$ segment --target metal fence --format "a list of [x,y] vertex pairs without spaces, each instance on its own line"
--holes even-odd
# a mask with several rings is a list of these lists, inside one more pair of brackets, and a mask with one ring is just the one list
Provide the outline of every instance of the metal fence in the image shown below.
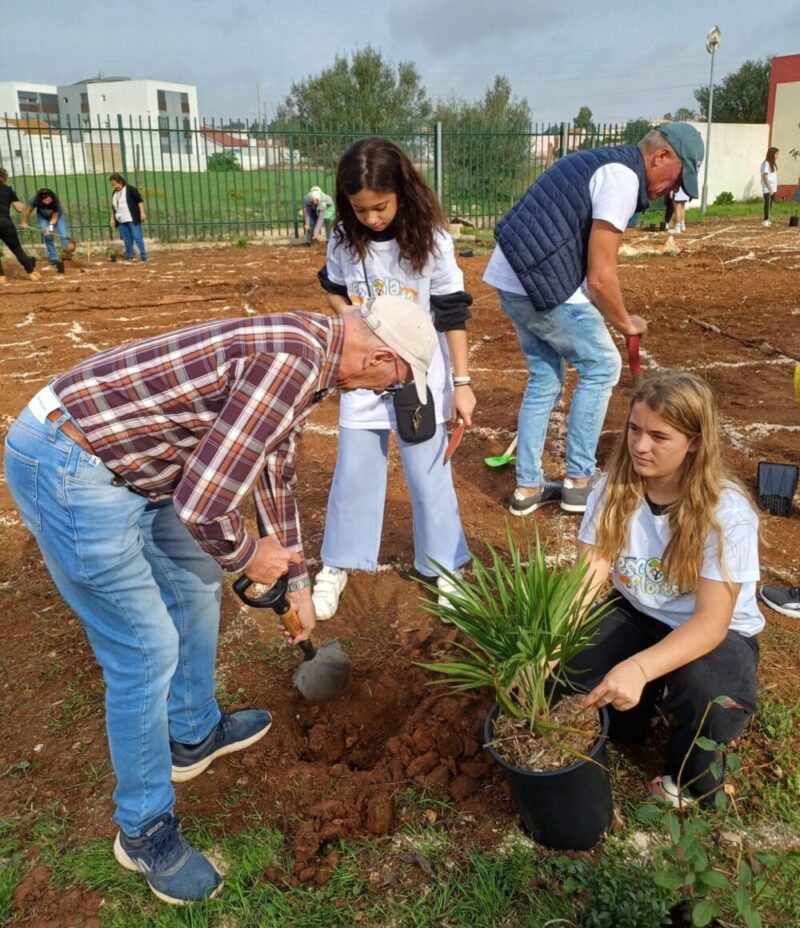
[[101,242],[117,236],[109,227],[111,196],[109,173],[118,172],[139,189],[145,201],[147,213],[146,235],[161,241],[297,237],[302,234],[302,198],[313,184],[333,194],[336,161],[351,142],[365,135],[381,134],[401,145],[438,194],[447,216],[466,219],[477,228],[491,228],[549,163],[573,150],[625,142],[624,127],[604,126],[588,131],[565,124],[532,127],[528,132],[501,131],[495,128],[463,130],[438,123],[415,132],[367,131],[355,127],[303,130],[287,126],[280,132],[265,131],[261,125],[240,121],[191,122],[188,118],[137,119],[119,116],[91,122],[85,118],[52,125],[6,115],[0,118],[0,166],[5,168],[20,198],[27,201],[41,187],[53,188],[63,205],[71,235],[83,242]]

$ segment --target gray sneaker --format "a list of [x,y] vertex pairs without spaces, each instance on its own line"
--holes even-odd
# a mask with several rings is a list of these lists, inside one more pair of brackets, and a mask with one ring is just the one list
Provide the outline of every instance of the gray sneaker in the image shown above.
[[561,501],[562,495],[562,483],[545,481],[537,493],[523,497],[516,489],[512,497],[509,509],[512,515],[523,516],[535,511],[542,506],[548,503]]
[[574,486],[573,482],[568,477],[564,480],[561,498],[561,509],[566,512],[573,513],[585,513],[588,500],[594,486],[601,476],[601,472],[597,471],[590,479],[586,486],[580,487]]
[[784,615],[800,619],[800,587],[780,587],[762,586],[760,592],[761,599],[772,609]]

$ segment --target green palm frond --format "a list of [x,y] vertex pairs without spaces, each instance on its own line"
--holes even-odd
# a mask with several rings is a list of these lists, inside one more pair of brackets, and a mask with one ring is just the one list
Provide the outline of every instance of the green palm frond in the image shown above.
[[[608,609],[591,604],[587,564],[555,561],[555,567],[548,567],[548,552],[537,531],[533,542],[527,537],[522,547],[516,543],[509,525],[506,551],[487,545],[488,559],[473,559],[471,580],[435,566],[452,583],[454,592],[444,595],[450,605],[441,607],[435,599],[424,604],[428,611],[453,623],[468,640],[468,645],[456,641],[459,652],[455,657],[420,665],[443,678],[434,682],[445,683],[458,692],[484,687],[491,688],[504,713],[516,718],[526,719],[532,728],[548,726],[554,683],[564,681],[563,671],[591,640],[595,627]],[[433,582],[421,584],[435,596],[440,593]]]

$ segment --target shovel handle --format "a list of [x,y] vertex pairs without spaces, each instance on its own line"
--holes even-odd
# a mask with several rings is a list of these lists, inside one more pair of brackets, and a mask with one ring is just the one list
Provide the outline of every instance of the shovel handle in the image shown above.
[[626,336],[626,341],[629,369],[636,384],[641,377],[640,342],[640,335],[634,335]]
[[[295,609],[286,598],[288,575],[282,576],[267,592],[256,598],[248,596],[246,591],[254,582],[243,574],[233,583],[233,589],[243,602],[252,607],[259,608],[272,608],[281,618],[281,622],[293,638],[302,631],[302,626],[298,615]],[[310,640],[298,641],[298,646],[303,652],[305,661],[313,659],[318,651]]]
[[502,456],[505,457],[510,457],[516,449],[518,441],[518,433],[516,433],[508,447],[504,452]]

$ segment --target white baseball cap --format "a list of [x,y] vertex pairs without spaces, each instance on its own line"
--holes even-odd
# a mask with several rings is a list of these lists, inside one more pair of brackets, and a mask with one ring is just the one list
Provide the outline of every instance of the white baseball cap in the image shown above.
[[365,301],[360,310],[362,318],[379,339],[411,367],[419,401],[424,405],[427,401],[427,372],[439,344],[437,335],[429,313],[418,304],[402,297],[386,295],[369,298]]
[[319,202],[321,198],[321,188],[317,186],[311,187],[309,192],[311,199],[315,202]]

